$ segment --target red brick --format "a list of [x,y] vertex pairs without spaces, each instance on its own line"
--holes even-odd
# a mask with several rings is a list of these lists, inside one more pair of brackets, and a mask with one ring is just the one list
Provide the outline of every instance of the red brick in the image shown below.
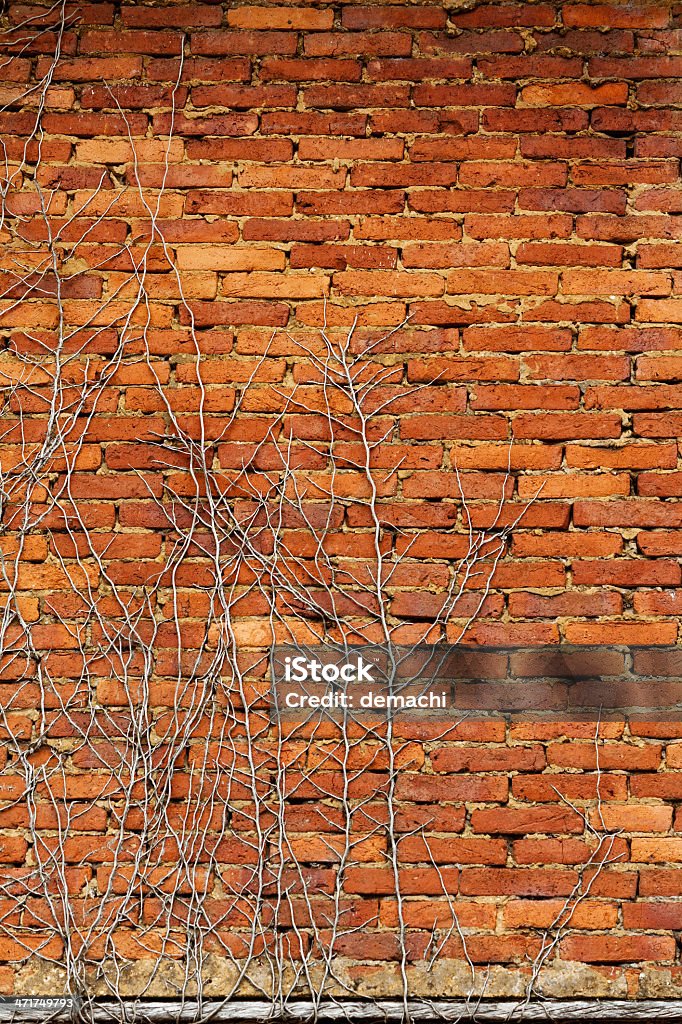
[[[402,58],[398,59],[381,59],[369,61],[366,69],[368,80],[395,80],[416,81],[421,82],[427,79],[467,79],[471,77],[472,65],[471,59],[445,59]],[[328,75],[327,78],[333,79],[334,75]]]
[[[601,811],[601,816],[595,811],[591,811],[591,821],[596,827],[598,818],[600,825],[602,820],[607,829],[618,829],[626,833],[637,832],[666,832],[671,829],[672,821],[672,808],[663,806],[651,806],[647,805],[639,806],[630,804],[621,806],[615,805],[604,806]],[[625,927],[630,927],[626,922]]]
[[[567,465],[574,467],[597,469],[603,467],[637,469],[646,469],[653,467],[664,469],[674,467],[677,463],[677,453],[675,444],[634,444],[630,443],[621,447],[608,449],[573,445],[567,446],[566,453]],[[639,478],[641,483],[643,476],[646,480],[655,474],[643,474]]]
[[556,214],[516,215],[512,218],[501,216],[472,214],[464,217],[466,233],[472,237],[481,239],[494,238],[531,238],[568,238],[572,231],[572,217],[567,214]]
[[445,283],[443,278],[435,274],[419,273],[403,273],[361,272],[349,271],[335,274],[333,278],[333,287],[342,294],[379,295],[401,297],[428,295],[437,296],[443,294]]
[[676,356],[654,356],[645,355],[638,357],[636,364],[636,380],[653,381],[678,381],[682,379],[682,357]]
[[407,863],[432,863],[483,864],[496,865],[505,864],[507,857],[507,849],[505,841],[477,838],[449,837],[445,840],[435,837],[407,836],[401,840],[401,857]]
[[[184,60],[182,68],[182,81],[188,81],[194,79],[202,81],[249,81],[251,74],[251,62],[246,58],[240,57],[232,59],[209,59],[193,57],[189,57]],[[155,59],[147,62],[146,75],[148,79],[176,83],[180,74],[180,61],[178,57],[174,59]]]
[[576,185],[598,185],[657,184],[675,181],[675,161],[626,162],[619,162],[579,164],[574,167],[573,174],[573,179]]
[[487,869],[465,868],[461,873],[460,892],[467,895],[498,895],[547,896],[568,895],[572,890],[578,877],[574,871],[564,870],[491,868]]
[[[583,322],[608,323],[624,323],[630,320],[630,306],[622,300],[610,300],[596,300],[592,301],[586,300],[569,302],[548,300],[530,310],[525,312],[523,319],[533,322],[541,321],[560,322],[577,319]],[[578,347],[591,347],[588,345],[581,346],[581,338],[578,337]]]
[[295,32],[277,31],[229,31],[216,30],[204,32],[193,33],[191,39],[192,54],[219,55],[232,54],[252,56],[291,55],[296,54],[298,38]]
[[[643,554],[654,557],[664,555],[680,555],[680,535],[675,531],[662,531],[647,532],[641,531],[637,536],[637,544],[639,549]],[[663,600],[663,595],[658,595],[658,600]],[[642,601],[645,595],[640,595]]]
[[337,194],[329,192],[298,192],[296,199],[296,207],[298,212],[308,215],[318,215],[331,214],[350,215],[362,213],[395,213],[402,210],[404,203],[404,193],[397,190],[387,190],[383,192],[376,190],[363,190],[362,192]]
[[[460,872],[455,868],[438,869],[431,867],[412,867],[400,873],[400,889],[404,895],[425,895],[442,896],[444,891],[452,893],[456,892]],[[395,895],[395,880],[390,868],[360,867],[351,866],[345,871],[344,888],[347,893],[356,893],[374,895]]]
[[206,117],[187,117],[181,114],[162,113],[154,115],[153,122],[154,129],[158,132],[168,134],[172,124],[175,130],[191,136],[203,136],[207,135],[226,136],[238,136],[254,134],[258,127],[258,117],[254,112],[244,113],[219,114]]
[[[582,73],[582,63],[579,59],[557,56],[537,56],[533,54],[526,54],[516,57],[495,57],[488,59],[480,58],[477,62],[477,66],[484,78],[500,78],[523,79],[531,77],[544,78],[579,78]],[[509,7],[496,9],[500,11],[510,11]]]
[[529,376],[536,379],[549,380],[573,380],[577,381],[602,380],[624,380],[630,375],[630,360],[624,356],[593,356],[578,354],[545,356],[531,355],[524,358]]
[[[512,780],[512,792],[515,798],[536,802],[561,802],[563,796],[572,801],[593,801],[599,794],[603,800],[624,799],[627,795],[627,776],[586,774],[571,774],[551,773],[553,774],[518,776]],[[638,779],[633,779],[633,785]]]
[[574,83],[543,85],[529,85],[524,87],[521,92],[522,102],[531,106],[545,107],[554,105],[561,106],[572,106],[595,107],[607,104],[623,105],[627,102],[628,94],[628,87],[625,83],[610,83],[599,86],[592,86],[582,83]]
[[[97,81],[110,78],[117,81],[129,79],[136,80],[142,76],[142,57],[115,57],[96,57],[62,58],[56,66],[54,73],[55,80],[72,82],[89,81]],[[37,74],[44,75],[50,65],[50,58],[39,58],[37,65]]]
[[634,410],[673,409],[680,406],[680,397],[679,388],[672,386],[658,385],[652,386],[589,387],[585,392],[584,403],[585,408]]
[[403,157],[404,147],[403,139],[363,139],[341,140],[333,138],[317,137],[315,138],[302,138],[298,145],[298,152],[300,160],[352,160],[356,159],[379,160],[399,160]]
[[671,244],[655,244],[649,245],[643,244],[638,247],[637,260],[637,268],[665,268],[682,266],[682,248],[680,244],[673,243]]
[[512,617],[520,618],[591,617],[610,616],[622,614],[622,598],[618,594],[595,591],[590,593],[568,593],[552,596],[518,593],[509,594],[509,612]]
[[198,26],[216,26],[221,24],[222,18],[222,13],[219,7],[197,4],[190,7],[176,6],[165,7],[161,9],[125,7],[121,11],[121,21],[127,27],[150,27],[161,28],[170,26],[194,28]]
[[621,436],[622,424],[619,416],[587,413],[559,414],[521,414],[514,420],[514,433],[517,438],[557,439],[610,438],[617,438]]
[[329,80],[338,82],[347,81],[359,81],[362,76],[362,68],[359,62],[352,60],[335,60],[308,58],[308,59],[265,57],[261,64],[260,76],[264,80],[302,81]]
[[389,187],[409,187],[413,186],[434,185],[446,186],[454,184],[457,176],[456,164],[433,164],[409,166],[407,168],[402,165],[358,164],[350,170],[350,186]]
[[589,137],[570,138],[550,135],[546,137],[538,136],[523,136],[520,140],[520,153],[525,158],[547,158],[592,159],[601,158],[605,159],[624,158],[626,154],[624,140]]
[[[619,553],[623,547],[623,539],[610,533],[598,533],[593,531],[585,534],[573,533],[562,537],[562,552],[567,557],[607,556]],[[537,536],[520,534],[512,538],[512,551],[516,557],[535,557],[550,556],[554,554],[556,541],[553,535]],[[514,595],[514,601],[527,601],[527,608],[540,610],[546,602],[555,602],[562,607],[563,595],[547,598],[534,595]],[[565,595],[568,606],[576,601],[575,607],[585,607],[588,602],[582,595]],[[590,607],[600,607],[601,601],[592,601]],[[608,601],[618,596],[609,594]],[[512,605],[512,596],[510,596],[510,612]]]
[[558,921],[567,921],[573,929],[588,929],[605,930],[615,927],[618,915],[617,907],[606,904],[600,901],[587,898],[571,908],[569,914],[565,913],[564,903],[560,900],[537,900],[517,899],[509,902],[503,909],[505,928],[515,929],[529,927],[547,929]]
[[447,281],[447,289],[449,294],[473,294],[540,295],[554,294],[558,286],[558,273],[554,271],[487,271],[456,271],[449,275]]
[[603,770],[624,769],[631,771],[653,771],[661,764],[662,747],[657,744],[648,744],[641,746],[625,743],[607,742],[600,746],[598,752],[598,761],[594,743],[550,744],[547,749],[548,764],[563,767],[590,769],[594,770],[598,765]]
[[434,752],[430,758],[434,772],[449,772],[472,771],[477,772],[500,771],[533,771],[545,766],[544,753],[541,748],[487,749],[482,750],[474,748],[470,749],[460,747],[448,746]]
[[246,6],[244,7],[232,7],[227,13],[227,19],[228,25],[241,29],[253,30],[274,29],[314,31],[327,30],[331,28],[333,23],[333,12],[329,9],[319,11],[301,8],[262,6]]
[[574,293],[583,294],[624,294],[665,295],[669,294],[671,286],[669,275],[656,272],[608,270],[599,271],[565,270],[562,274],[562,289],[568,294]]
[[297,91],[295,86],[283,85],[269,85],[252,87],[240,85],[231,85],[218,84],[193,87],[191,91],[192,102],[195,107],[216,106],[235,107],[239,109],[248,109],[260,107],[294,107],[296,103]]
[[402,262],[405,267],[421,267],[439,269],[446,269],[456,266],[509,266],[509,251],[506,244],[491,242],[452,245],[407,245],[402,248]]
[[493,470],[519,469],[558,468],[561,461],[561,448],[559,447],[518,445],[505,443],[499,444],[483,444],[472,447],[462,445],[455,448],[452,453],[452,458],[460,470],[468,469]]
[[488,129],[494,131],[509,131],[520,133],[543,131],[550,132],[575,132],[586,128],[589,122],[589,116],[586,111],[574,108],[549,109],[545,111],[528,108],[519,108],[512,110],[490,108],[483,113],[483,125]]
[[679,198],[673,189],[662,187],[651,187],[642,192],[636,202],[636,209],[659,211],[669,214],[674,214],[680,212],[680,207]]
[[439,356],[426,359],[410,359],[407,365],[407,377],[408,381],[428,382],[437,380],[441,382],[454,381],[467,382],[471,381],[504,380],[517,380],[519,375],[518,363],[509,357],[458,357],[452,358]]
[[669,13],[664,9],[649,4],[636,7],[629,5],[625,8],[618,4],[602,5],[592,5],[568,3],[562,8],[562,18],[565,26],[571,28],[596,27],[600,29],[606,25],[610,28],[665,28],[669,23]]
[[179,32],[149,32],[142,30],[119,31],[109,30],[87,30],[82,34],[80,42],[80,53],[136,53],[161,55],[178,54],[181,50],[183,38]]
[[476,809],[471,812],[471,826],[474,832],[493,834],[497,833],[529,835],[539,833],[565,834],[583,831],[584,823],[580,815],[570,809],[541,807],[532,809],[514,808]]
[[511,191],[460,190],[440,191],[433,190],[424,192],[416,191],[410,193],[408,199],[409,206],[412,210],[423,213],[453,212],[457,213],[482,212],[510,212],[514,204],[514,197]]
[[303,92],[304,106],[314,108],[347,110],[368,108],[405,107],[409,106],[409,88],[405,86],[357,85],[340,85],[316,85],[305,88]]
[[572,935],[563,939],[560,944],[561,959],[588,962],[619,962],[648,961],[663,962],[673,960],[675,953],[675,942],[674,937],[637,935],[617,936],[582,936]]
[[397,783],[396,792],[398,799],[418,802],[430,802],[434,801],[455,802],[463,800],[494,802],[503,802],[507,800],[508,780],[502,777],[486,777],[482,778],[470,775],[461,775],[447,778],[424,775],[410,775],[403,773]]
[[632,904],[623,904],[623,924],[626,929],[640,930],[679,931],[682,919],[682,904],[666,902],[662,903],[651,901],[642,901]]
[[[148,124],[148,118],[146,114],[127,114],[124,118],[121,114],[72,112],[70,113],[54,113],[46,114],[43,119],[44,127],[47,132],[68,135],[86,137],[94,135],[121,136],[127,137],[128,129],[133,136],[143,135],[146,131]],[[20,132],[18,124],[16,130]]]
[[[502,137],[485,136],[485,143],[476,137],[464,138],[432,139],[426,138],[416,139],[414,144],[410,149],[410,158],[415,161],[442,160],[458,160],[513,157],[516,149],[515,141]],[[463,126],[470,124],[474,128],[474,118],[464,119],[460,122]]]
[[419,34],[419,46],[423,53],[436,53],[483,54],[487,56],[496,53],[519,53],[524,49],[523,40],[519,33],[510,31],[493,31],[480,32],[465,31],[455,36],[448,36],[438,33],[425,32]]
[[429,440],[444,438],[465,438],[474,440],[499,439],[507,436],[506,423],[501,417],[483,416],[471,417],[454,415],[426,415],[405,417],[402,421],[400,434],[402,439]]
[[504,83],[480,85],[469,84],[455,85],[437,85],[425,84],[414,86],[412,90],[413,102],[420,107],[496,106],[513,106],[516,98],[516,89],[514,85]]
[[520,208],[524,210],[556,211],[568,211],[578,213],[597,212],[621,214],[625,212],[626,202],[625,193],[621,190],[596,190],[571,188],[559,189],[528,188],[521,191],[518,198]]
[[387,247],[366,248],[361,246],[341,245],[299,245],[293,244],[290,253],[290,264],[292,268],[311,267],[328,267],[341,270],[351,267],[371,269],[386,269],[395,267],[397,260],[397,250]]
[[470,10],[457,11],[453,19],[458,28],[470,27],[478,28],[528,26],[548,27],[554,25],[556,17],[556,13],[550,4],[539,4],[529,8],[523,4],[510,4],[502,7],[492,4],[482,4]]
[[354,228],[354,237],[359,240],[444,240],[459,239],[461,235],[461,228],[456,224],[449,221],[415,217],[360,217]]
[[644,105],[666,106],[671,105],[679,105],[681,94],[680,82],[670,82],[646,81],[637,86],[637,97],[639,102]]
[[[663,527],[679,526],[682,522],[682,503],[663,503],[654,499],[632,498],[628,500],[614,500],[606,502],[577,502],[574,509],[574,523],[580,526]],[[669,566],[666,571],[671,574],[672,570]]]
[[550,387],[543,385],[477,385],[471,400],[471,408],[476,410],[519,409],[578,409],[580,394],[577,387],[567,386]]
[[578,342],[578,347],[584,349],[593,349],[603,351],[613,350],[627,352],[641,352],[666,348],[676,348],[678,343],[682,341],[682,330],[678,328],[595,328],[585,327],[581,332]]
[[[435,923],[447,929],[452,922],[452,911],[448,901],[433,899],[425,900],[411,900],[402,906],[403,919],[408,927],[432,929]],[[482,905],[474,901],[458,900],[457,916],[463,927],[493,929],[497,910],[493,905]],[[397,901],[383,899],[380,914],[382,924],[387,927],[396,927],[398,920]]]
[[[143,109],[151,107],[171,107],[173,102],[173,91],[168,87],[161,85],[117,85],[108,89],[104,86],[86,86],[81,93],[81,106],[96,109],[117,109],[118,104],[124,109]],[[184,106],[187,98],[187,90],[182,87],[175,91],[175,102],[180,106]]]
[[351,32],[342,34],[330,33],[322,33],[306,36],[304,40],[304,52],[306,56],[321,57],[331,57],[360,54],[374,56],[410,56],[412,48],[412,41],[409,33],[386,31],[376,34],[369,32]]
[[349,227],[347,222],[340,221],[334,222],[309,220],[294,222],[283,219],[261,219],[256,218],[246,220],[242,228],[242,235],[244,240],[261,241],[265,240],[284,241],[328,241],[347,238],[349,234]]
[[642,57],[628,57],[626,62],[623,58],[613,57],[595,57],[590,60],[588,65],[590,74],[594,77],[609,77],[620,76],[625,71],[628,79],[671,78],[680,77],[682,70],[682,61],[679,56],[653,56],[649,55]]
[[378,8],[370,7],[353,6],[342,8],[342,27],[353,30],[362,29],[387,29],[407,27],[418,29],[444,28],[447,18],[447,14],[443,9],[437,6],[423,6],[415,8],[384,6]]
[[[519,864],[587,864],[595,854],[597,848],[580,839],[574,838],[535,838],[514,841],[512,845],[514,860]],[[627,844],[622,840],[616,840],[606,848],[612,858],[627,856]]]
[[267,162],[276,162],[290,159],[293,154],[293,146],[290,140],[278,139],[253,139],[255,138],[233,140],[220,138],[209,140],[197,140],[191,139],[186,142],[186,151],[188,159],[197,160],[250,160]]
[[619,266],[622,258],[622,250],[620,246],[600,245],[577,245],[570,243],[563,244],[541,243],[530,242],[523,243],[517,248],[515,256],[518,263],[551,266],[561,265],[570,266]]
[[656,644],[667,645],[675,643],[678,635],[677,624],[673,622],[648,623],[618,622],[590,624],[567,623],[564,630],[565,639],[567,643],[597,645],[601,644],[624,645],[633,645]]

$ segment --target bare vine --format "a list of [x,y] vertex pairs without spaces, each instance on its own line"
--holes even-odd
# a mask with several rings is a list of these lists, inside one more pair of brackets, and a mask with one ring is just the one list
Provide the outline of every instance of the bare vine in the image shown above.
[[[289,372],[280,386],[256,387],[282,339],[275,336],[235,388],[232,408],[222,405],[205,379],[201,337],[160,217],[174,133],[170,125],[161,188],[142,187],[136,140],[123,112],[133,157],[131,188],[112,187],[107,172],[80,206],[58,182],[47,188],[41,174],[42,122],[66,30],[75,21],[63,1],[8,31],[6,61],[16,60],[46,33],[56,44],[46,73],[10,102],[35,114],[34,126],[19,151],[3,146],[0,228],[7,234],[0,297],[2,420],[0,443],[1,694],[0,719],[8,759],[0,775],[3,822],[29,836],[0,883],[0,931],[16,944],[16,960],[52,964],[83,1020],[92,1020],[102,999],[115,1006],[164,993],[206,1020],[235,995],[263,998],[278,1016],[304,994],[315,1008],[366,993],[354,968],[360,935],[382,935],[396,969],[395,992],[410,1016],[410,963],[423,954],[431,967],[457,935],[475,988],[476,970],[441,864],[430,849],[428,821],[407,828],[400,822],[399,777],[415,758],[414,743],[393,719],[283,722],[269,714],[269,651],[278,644],[418,646],[462,640],[484,608],[495,572],[526,507],[509,515],[505,473],[490,527],[475,529],[457,467],[459,519],[453,528],[465,541],[462,559],[448,564],[437,610],[426,623],[406,624],[390,610],[396,593],[409,584],[416,531],[395,521],[391,504],[401,485],[404,455],[395,440],[397,419],[426,385],[407,387],[392,333],[379,337],[357,326],[285,337]],[[439,879],[451,920],[435,929],[421,955],[406,922],[407,891],[401,846],[417,836],[424,845],[423,863]],[[135,418],[147,455],[146,467],[132,466],[120,476],[100,464],[100,445],[119,438],[120,381],[142,379],[146,406],[158,414]],[[376,931],[377,919],[349,895],[348,881],[371,865],[396,906],[396,928]],[[159,306],[169,313],[187,354],[175,361],[191,386],[169,388],[153,329]],[[92,263],[101,228],[124,202],[132,203],[145,231]],[[572,894],[544,938],[530,974],[527,999],[589,887]],[[114,519],[118,485],[137,506],[140,518],[128,533]],[[589,867],[609,862],[611,836],[584,823],[598,841]],[[172,287],[160,304],[154,293],[159,269]],[[255,433],[245,442],[239,429],[246,419]],[[449,730],[428,737],[442,743]]]

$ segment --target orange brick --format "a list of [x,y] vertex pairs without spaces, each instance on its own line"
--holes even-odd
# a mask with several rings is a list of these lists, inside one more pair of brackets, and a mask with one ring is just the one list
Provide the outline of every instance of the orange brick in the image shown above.
[[229,10],[227,16],[228,24],[240,29],[271,30],[287,30],[291,29],[311,31],[327,30],[331,28],[333,23],[333,10],[313,10],[301,8],[248,6],[246,7],[234,7]]
[[555,105],[560,106],[573,106],[596,107],[612,104],[617,105],[623,105],[627,102],[628,94],[628,88],[627,83],[610,83],[599,86],[593,86],[583,83],[565,83],[548,85],[529,85],[524,87],[521,92],[522,101],[530,106],[546,107]]

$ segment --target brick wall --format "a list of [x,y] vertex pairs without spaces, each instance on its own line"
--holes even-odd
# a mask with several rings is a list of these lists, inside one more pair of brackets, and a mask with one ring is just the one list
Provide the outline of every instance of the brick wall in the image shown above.
[[[103,892],[112,873],[104,836],[116,832],[106,799],[111,751],[88,753],[56,712],[37,741],[39,666],[47,664],[61,693],[84,682],[81,656],[74,651],[73,623],[98,624],[79,615],[72,576],[89,573],[106,619],[105,571],[129,594],[160,572],[174,532],[158,517],[170,477],[182,492],[185,468],[158,468],[158,437],[169,440],[169,409],[196,433],[198,340],[206,396],[206,437],[216,466],[229,478],[249,459],[279,409],[277,395],[312,372],[299,346],[314,346],[325,321],[333,334],[357,321],[361,345],[408,321],[375,356],[395,369],[391,383],[425,386],[394,412],[386,445],[402,461],[384,490],[386,518],[410,539],[408,572],[395,582],[390,615],[412,628],[431,619],[465,532],[455,466],[476,528],[489,522],[505,487],[511,516],[524,511],[468,639],[479,643],[676,643],[682,606],[682,7],[665,3],[239,3],[69,5],[60,33],[53,12],[12,1],[0,68],[0,133],[7,149],[0,381],[10,397],[1,452],[11,470],[28,444],[41,440],[53,378],[38,365],[66,331],[68,351],[110,360],[123,334],[128,349],[111,369],[96,406],[79,408],[80,438],[51,453],[44,489],[65,486],[83,518],[39,492],[30,497],[44,518],[32,519],[18,563],[22,631],[32,622],[33,648],[25,661],[5,655],[4,705],[10,709],[8,733],[69,757],[63,795],[85,803],[72,827],[67,857],[72,902],[85,902]],[[423,974],[423,961],[436,917],[453,895],[476,964],[495,963],[486,994],[519,994],[538,950],[538,932],[551,925],[582,874],[594,842],[598,788],[606,830],[616,830],[614,859],[588,889],[555,953],[544,991],[556,995],[672,996],[682,991],[676,933],[682,925],[682,839],[676,837],[682,795],[682,725],[603,724],[598,773],[591,725],[463,724],[445,743],[415,727],[398,777],[398,828],[427,828],[437,857],[437,871],[418,833],[399,845],[412,991],[433,996],[460,995],[467,988],[457,935],[447,938],[448,973]],[[347,934],[337,949],[352,989],[393,995],[399,988],[396,901],[387,888],[386,839],[369,833],[342,887],[362,930]],[[0,855],[12,879],[36,862],[15,750],[9,742],[4,770]],[[323,891],[335,869],[310,792],[294,823],[297,856]],[[184,652],[203,616],[202,557],[195,551],[179,582]],[[18,938],[0,940],[0,959],[22,959],[33,932],[61,944],[23,893]],[[164,718],[175,678],[174,635],[155,664],[152,714]],[[354,794],[366,799],[387,782],[368,741],[355,763],[363,769]],[[237,640],[257,648],[265,608],[243,595]],[[4,511],[6,552],[16,552],[22,534],[12,511],[31,485],[21,482]],[[334,528],[352,558],[367,523],[350,515]],[[119,702],[105,667],[95,670],[98,699],[115,717]],[[82,384],[85,355],[73,359],[60,385],[71,398]],[[4,986],[38,985],[32,965],[0,971]],[[317,417],[299,425],[299,450],[325,439]],[[33,269],[55,250],[64,268],[59,301],[54,276]],[[150,956],[122,928],[121,947],[133,960]],[[100,565],[89,548],[77,558],[86,527],[105,559]],[[200,726],[186,741],[190,761],[205,748]],[[255,371],[248,397],[233,422],[234,399]],[[37,827],[55,837],[46,804]],[[158,590],[158,612],[170,615],[167,592]],[[144,300],[134,260],[144,258]]]

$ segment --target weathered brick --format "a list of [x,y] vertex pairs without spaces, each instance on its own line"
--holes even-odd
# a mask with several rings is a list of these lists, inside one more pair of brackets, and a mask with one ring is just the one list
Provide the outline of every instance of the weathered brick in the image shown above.
[[521,92],[521,100],[530,106],[546,107],[555,105],[560,106],[570,106],[595,107],[607,104],[624,105],[628,97],[628,83],[611,83],[599,86],[592,86],[582,83],[574,83],[543,85],[533,85],[525,86]]
[[665,936],[628,935],[624,936],[576,936],[563,939],[559,948],[563,958],[588,962],[627,962],[648,961],[663,962],[671,960],[674,956],[674,938]]
[[342,34],[336,34],[321,32],[304,38],[304,51],[306,56],[319,57],[332,57],[358,54],[376,56],[409,56],[412,49],[412,41],[409,33],[388,31],[377,34],[359,31]]
[[298,39],[295,32],[281,31],[232,31],[215,30],[204,32],[193,33],[191,39],[192,53],[210,56],[232,54],[251,56],[292,55],[296,53]]
[[273,29],[292,29],[308,31],[315,31],[331,29],[333,22],[333,11],[329,9],[319,11],[300,8],[263,6],[232,7],[227,14],[227,24],[237,28],[250,30]]

